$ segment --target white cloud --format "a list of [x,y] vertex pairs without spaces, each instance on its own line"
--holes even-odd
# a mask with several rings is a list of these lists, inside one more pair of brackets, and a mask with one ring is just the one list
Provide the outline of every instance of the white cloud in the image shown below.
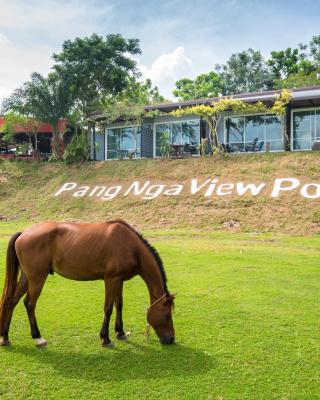
[[52,62],[50,58],[52,51],[49,47],[41,46],[31,46],[27,48],[25,47],[17,46],[4,35],[0,33],[0,50],[1,54],[0,71],[0,105],[4,98],[11,94],[13,90],[20,86],[30,78],[31,72],[36,71],[46,74],[48,73]]
[[167,97],[172,98],[172,91],[174,88],[174,83],[179,79],[190,76],[192,72],[192,61],[185,54],[184,46],[178,46],[173,52],[160,55],[151,65],[150,67],[138,63],[138,67],[142,73],[144,79],[147,78],[151,79],[153,85],[157,85],[159,88],[161,93]]

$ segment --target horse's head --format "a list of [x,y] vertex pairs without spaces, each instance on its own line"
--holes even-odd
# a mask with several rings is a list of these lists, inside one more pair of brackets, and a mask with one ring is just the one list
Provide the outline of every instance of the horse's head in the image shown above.
[[154,303],[148,308],[147,315],[147,319],[148,323],[152,326],[160,340],[161,344],[173,344],[175,339],[175,333],[173,323],[172,315],[173,305],[174,307],[173,301],[175,296],[168,293]]

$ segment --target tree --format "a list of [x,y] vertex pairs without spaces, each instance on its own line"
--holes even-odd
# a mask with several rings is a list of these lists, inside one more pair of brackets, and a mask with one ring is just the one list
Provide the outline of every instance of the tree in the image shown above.
[[222,82],[220,76],[216,72],[212,71],[206,74],[202,74],[195,78],[194,80],[186,78],[179,80],[175,83],[176,88],[173,92],[173,95],[179,98],[179,100],[190,100],[203,98],[214,97],[219,95],[222,91]]
[[309,44],[310,52],[309,56],[310,56],[315,66],[316,67],[320,67],[320,35],[316,35],[318,36],[313,36],[312,39]]
[[294,49],[288,48],[286,50],[278,51],[271,51],[271,57],[267,63],[270,67],[271,71],[274,76],[276,80],[288,78],[289,75],[294,74],[301,72],[304,74],[309,74],[314,70],[314,66],[312,62],[308,59],[308,53],[306,53],[307,46],[302,44],[299,47]]
[[111,104],[120,103],[131,105],[136,104],[144,105],[160,103],[167,102],[167,100],[160,94],[157,86],[152,87],[152,83],[150,79],[146,79],[146,81],[142,82],[138,81],[135,77],[128,77],[127,83],[127,87],[117,95],[112,97],[108,96],[101,101],[103,107],[107,106]]
[[75,100],[72,95],[68,81],[63,79],[56,73],[49,74],[47,78],[38,73],[32,73],[30,81],[26,82],[22,87],[18,89],[7,99],[3,102],[3,110],[8,111],[14,111],[22,115],[31,117],[43,122],[51,124],[52,128],[52,141],[51,146],[54,157],[58,160],[62,160],[62,140],[64,132],[60,127],[60,120],[67,117],[73,106]]
[[225,65],[217,65],[216,70],[220,75],[223,82],[222,86],[223,90],[222,91],[224,95],[266,90],[272,88],[272,83],[273,81],[272,76],[265,61],[260,52],[249,48],[249,50],[238,53],[232,55],[226,63]]
[[291,92],[284,90],[275,102],[271,108],[261,102],[251,103],[247,103],[240,100],[229,98],[221,98],[219,101],[213,102],[209,105],[199,105],[178,109],[170,113],[178,118],[185,115],[198,115],[204,119],[208,123],[210,132],[209,135],[209,141],[212,153],[214,154],[219,152],[223,152],[224,150],[218,140],[217,127],[223,115],[227,111],[231,111],[237,114],[243,115],[244,114],[254,114],[259,112],[276,114],[283,118],[287,106],[291,98]]
[[300,87],[309,86],[320,85],[319,72],[312,72],[308,74],[307,75],[304,71],[300,71],[296,73],[289,74],[287,78],[275,80],[275,88],[282,89],[298,88]]
[[90,37],[80,38],[64,41],[61,53],[52,55],[55,62],[54,68],[61,78],[71,83],[70,88],[79,106],[85,114],[98,108],[99,102],[102,98],[116,96],[128,86],[128,77],[137,75],[136,64],[132,56],[141,53],[138,39],[125,39],[120,35],[111,34],[103,37],[93,33]]
[[37,119],[19,114],[15,112],[11,111],[4,115],[5,123],[1,127],[0,132],[2,132],[4,140],[11,141],[9,140],[14,140],[15,133],[17,128],[22,128],[27,135],[29,139],[29,144],[32,150],[32,155],[34,159],[38,158],[37,143],[37,138],[38,130],[41,124]]

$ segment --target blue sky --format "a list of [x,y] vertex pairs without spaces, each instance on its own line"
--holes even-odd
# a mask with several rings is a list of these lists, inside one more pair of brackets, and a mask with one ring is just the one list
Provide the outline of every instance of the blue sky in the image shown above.
[[94,32],[103,35],[110,33],[121,33],[124,37],[140,38],[142,54],[137,61],[144,77],[150,77],[165,95],[169,97],[177,79],[184,77],[194,77],[199,74],[213,69],[216,63],[224,63],[232,53],[241,51],[250,47],[261,50],[264,56],[268,56],[270,51],[295,46],[301,42],[308,43],[312,36],[319,34],[320,1],[274,0],[144,0],[90,0],[86,1],[72,0],[10,0],[0,0],[0,100],[29,78],[31,71],[48,72],[52,63],[51,54],[59,51],[64,40],[86,36]]

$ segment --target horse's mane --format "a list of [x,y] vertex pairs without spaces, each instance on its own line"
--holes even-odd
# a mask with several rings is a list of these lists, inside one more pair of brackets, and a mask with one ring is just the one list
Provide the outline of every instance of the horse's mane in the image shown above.
[[136,235],[145,245],[149,250],[153,256],[159,269],[164,287],[165,293],[169,294],[167,286],[167,279],[166,274],[164,268],[163,262],[159,254],[155,248],[143,237],[143,235],[138,232],[130,225],[126,222],[120,219],[116,220],[108,221],[108,223],[119,223],[125,226],[126,227]]

